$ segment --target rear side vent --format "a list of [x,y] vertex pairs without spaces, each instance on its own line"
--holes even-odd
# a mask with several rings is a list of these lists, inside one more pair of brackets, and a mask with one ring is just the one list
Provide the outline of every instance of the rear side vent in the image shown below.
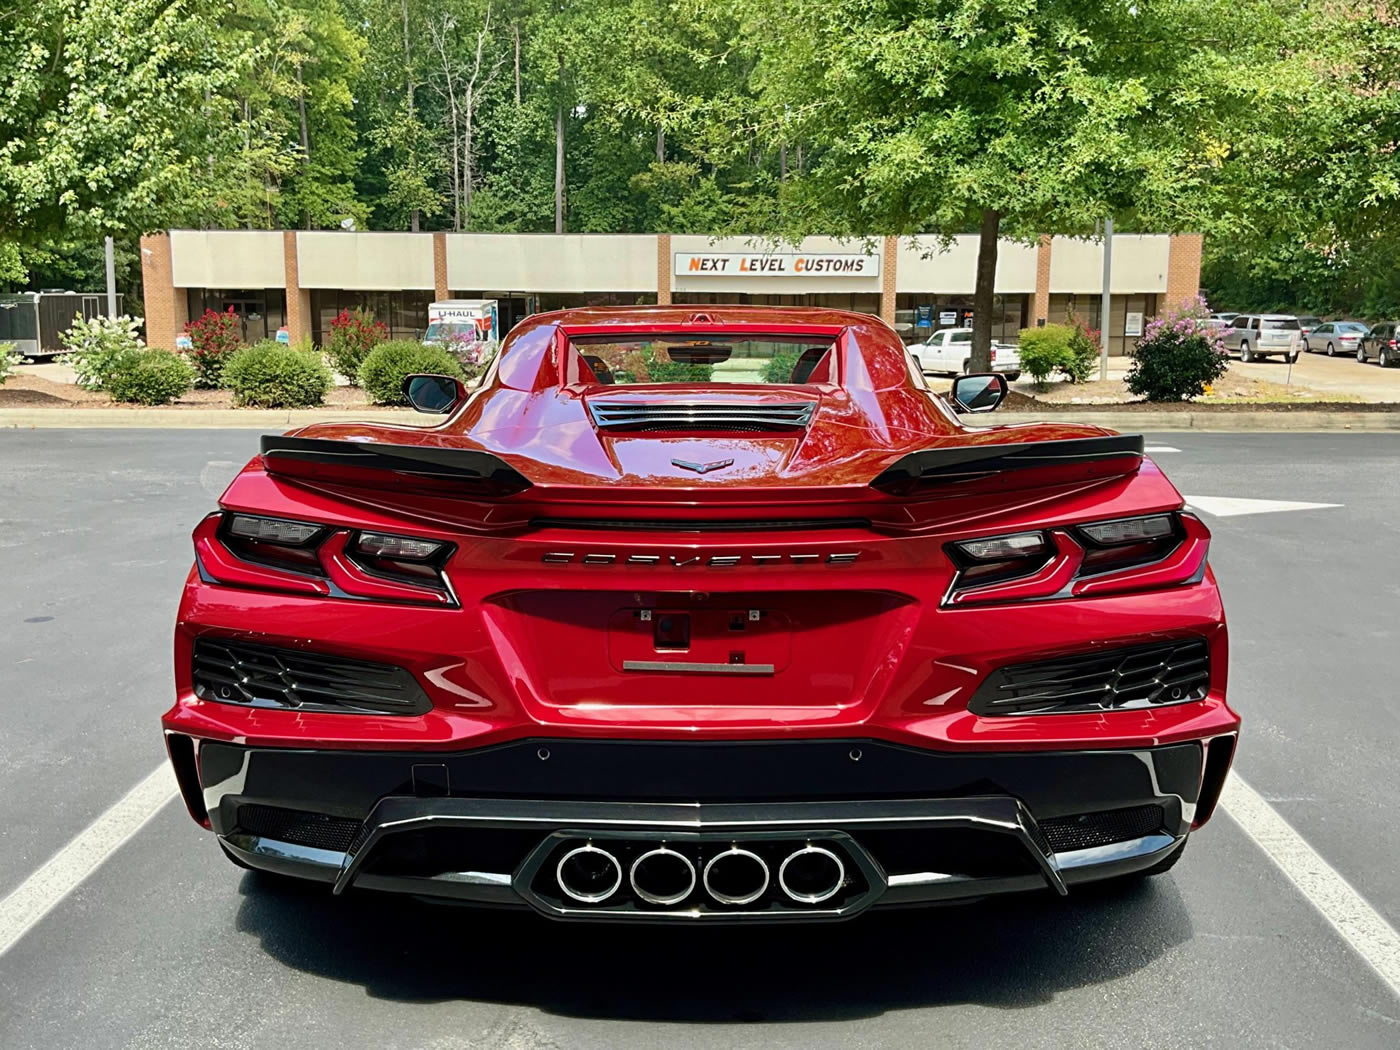
[[430,709],[430,701],[412,674],[402,668],[314,653],[219,639],[200,638],[194,644],[192,671],[195,691],[201,699],[253,707],[280,708],[322,712],[376,714],[420,714]]
[[240,830],[260,837],[307,847],[346,853],[361,829],[361,821],[316,813],[257,804],[244,804],[237,808],[237,823]]
[[1209,688],[1209,655],[1206,640],[1197,638],[1093,653],[1002,668],[990,675],[970,700],[969,709],[978,715],[1013,715],[1096,712],[1109,710],[1136,709],[1202,700]]
[[1142,806],[1042,820],[1039,825],[1054,851],[1058,853],[1102,846],[1143,837],[1160,831],[1164,824],[1164,813],[1160,805],[1150,804]]
[[627,401],[588,401],[594,424],[601,429],[639,431],[735,431],[754,432],[802,429],[809,425],[815,406],[814,402],[789,402],[774,404],[695,402],[642,403]]

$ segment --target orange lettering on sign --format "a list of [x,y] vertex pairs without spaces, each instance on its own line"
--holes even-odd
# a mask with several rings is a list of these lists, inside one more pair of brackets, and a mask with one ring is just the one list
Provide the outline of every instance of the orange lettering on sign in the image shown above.
[[700,262],[700,258],[692,256],[690,259],[688,269],[691,271],[698,271],[701,269]]

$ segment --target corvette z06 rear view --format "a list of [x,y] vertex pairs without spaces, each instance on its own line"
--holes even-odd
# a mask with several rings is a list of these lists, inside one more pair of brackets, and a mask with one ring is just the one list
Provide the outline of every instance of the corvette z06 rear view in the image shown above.
[[1007,392],[1001,375],[959,376],[948,396],[931,391],[894,332],[867,315],[819,309],[660,306],[537,314],[514,329],[474,391],[446,376],[410,376],[405,392],[437,425],[319,424],[267,439],[194,532],[195,561],[184,588],[174,640],[177,697],[162,726],[186,806],[235,864],[329,884],[526,908],[564,920],[708,922],[843,920],[869,909],[1034,890],[1065,894],[1081,883],[1165,872],[1212,813],[1232,760],[1240,720],[1226,704],[1228,642],[1221,601],[1207,558],[1210,534],[1134,438],[1084,424],[965,425]]

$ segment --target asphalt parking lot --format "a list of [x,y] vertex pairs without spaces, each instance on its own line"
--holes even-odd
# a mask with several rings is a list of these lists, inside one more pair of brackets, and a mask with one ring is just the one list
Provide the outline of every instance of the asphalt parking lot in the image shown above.
[[[257,444],[253,431],[0,431],[0,895],[44,901],[44,881],[103,862],[29,926],[0,904],[0,1047],[451,1047],[812,1046],[1400,1046],[1400,999],[1353,944],[1382,951],[1400,920],[1399,722],[1393,666],[1400,633],[1400,552],[1393,540],[1400,515],[1400,434],[1178,434],[1148,437],[1152,452],[1216,533],[1212,556],[1232,624],[1232,702],[1246,719],[1236,769],[1267,805],[1375,908],[1381,928],[1338,930],[1258,844],[1259,823],[1240,807],[1218,815],[1171,874],[1130,890],[1021,898],[795,929],[584,928],[363,894],[336,899],[234,869],[152,772],[164,761],[157,719],[172,697],[169,640],[192,527]],[[120,835],[97,843],[84,829],[143,782],[151,813],[128,813]],[[1250,500],[1330,505],[1283,508]]]

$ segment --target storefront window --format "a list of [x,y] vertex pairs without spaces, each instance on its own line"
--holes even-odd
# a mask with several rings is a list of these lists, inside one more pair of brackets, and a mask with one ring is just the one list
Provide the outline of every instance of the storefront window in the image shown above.
[[418,340],[426,328],[428,307],[433,298],[432,291],[414,290],[398,292],[370,292],[339,290],[313,290],[311,294],[312,338],[317,345],[321,345],[330,332],[332,320],[342,311],[366,310],[388,327],[391,339]]

